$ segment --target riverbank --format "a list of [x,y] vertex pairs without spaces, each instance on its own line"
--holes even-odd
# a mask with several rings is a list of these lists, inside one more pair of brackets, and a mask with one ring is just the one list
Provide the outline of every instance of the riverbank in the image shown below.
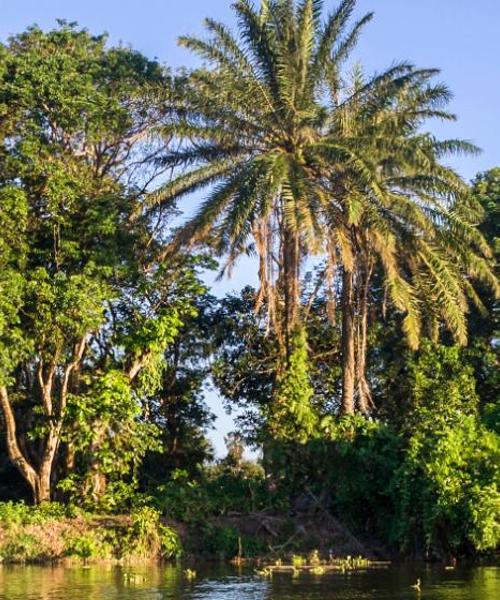
[[0,563],[47,563],[64,562],[130,564],[150,561],[175,559],[181,556],[211,560],[215,559],[239,561],[252,560],[274,560],[300,553],[306,554],[315,550],[325,557],[362,556],[372,560],[389,558],[384,550],[360,541],[349,530],[330,515],[285,515],[257,512],[246,514],[231,514],[188,523],[161,518],[158,512],[148,507],[139,508],[126,515],[98,515],[85,512],[77,508],[54,504],[31,507],[21,503],[2,503],[0,507]]
[[348,528],[326,512],[312,515],[304,514],[284,514],[263,511],[244,514],[233,513],[225,516],[213,517],[202,523],[187,524],[175,522],[167,522],[178,531],[187,554],[209,559],[216,558],[229,560],[238,558],[249,559],[255,558],[275,560],[299,553],[309,553],[316,549],[322,556],[362,556],[372,560],[392,558],[389,550],[373,543],[358,539]]
[[132,512],[128,515],[100,515],[90,514],[73,507],[69,508],[56,504],[49,504],[38,507],[30,507],[20,503],[2,503],[0,507],[0,562],[9,563],[51,563],[64,561],[121,563],[125,564],[164,559],[174,559],[182,554],[182,544],[176,530],[161,523],[159,512],[147,507],[143,507]]
[[[325,511],[312,513],[284,513],[264,511],[241,514],[233,512],[223,516],[206,515],[188,522],[164,518],[156,509],[144,505],[126,514],[117,515],[88,513],[76,507],[53,503],[35,507],[20,503],[0,503],[0,564],[52,564],[56,563],[134,565],[182,558],[196,563],[215,560],[232,562],[236,564],[293,564],[294,557],[301,556],[306,558],[316,554],[324,564],[350,557],[361,557],[371,563],[403,559],[400,554],[374,540],[362,539],[356,536],[341,522]],[[443,558],[443,563],[454,564],[454,557]],[[414,555],[410,558],[422,560],[426,557]]]

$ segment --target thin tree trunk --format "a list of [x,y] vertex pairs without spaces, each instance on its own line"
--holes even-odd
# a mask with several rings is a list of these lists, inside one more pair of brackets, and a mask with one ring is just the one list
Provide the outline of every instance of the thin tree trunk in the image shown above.
[[368,310],[369,306],[368,301],[370,280],[372,272],[372,268],[371,264],[367,264],[363,274],[363,281],[360,285],[358,315],[359,322],[358,333],[358,343],[357,362],[356,366],[357,372],[357,380],[359,403],[359,408],[362,413],[366,415],[374,407],[370,387],[366,378],[366,361],[368,346]]
[[285,329],[286,339],[287,361],[290,357],[291,345],[291,334],[297,326],[299,321],[300,291],[299,275],[300,265],[300,251],[299,236],[297,232],[287,227],[284,232],[283,249],[284,283],[285,317]]
[[65,464],[64,466],[65,470],[64,475],[66,476],[70,474],[74,470],[76,462],[76,453],[74,444],[71,441],[67,443],[65,457]]
[[36,501],[38,482],[38,477],[35,470],[25,456],[20,447],[17,436],[17,430],[15,418],[10,401],[7,389],[4,385],[0,389],[0,403],[4,419],[6,430],[7,447],[9,458],[30,486],[32,490],[34,499]]
[[99,451],[101,448],[105,437],[104,424],[99,421],[94,423],[95,436],[90,448],[91,462],[90,468],[91,482],[91,493],[93,500],[97,502],[102,499],[106,491],[107,483],[106,475],[102,471],[102,466],[99,457]]
[[342,324],[342,413],[346,415],[353,415],[354,411],[355,367],[355,344],[354,291],[353,272],[347,270],[344,266],[343,275],[342,298],[343,309]]

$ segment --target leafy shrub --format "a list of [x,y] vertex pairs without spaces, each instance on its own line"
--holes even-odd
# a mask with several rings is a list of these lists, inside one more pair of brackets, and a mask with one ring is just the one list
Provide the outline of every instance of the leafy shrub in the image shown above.
[[328,466],[328,476],[332,492],[330,499],[331,508],[352,528],[363,533],[373,533],[383,538],[387,538],[394,507],[391,490],[391,484],[393,475],[400,463],[402,442],[391,428],[383,423],[357,416],[341,418],[327,432],[332,441],[329,447]]
[[239,468],[233,468],[223,464],[206,468],[202,476],[197,480],[192,480],[186,471],[178,470],[173,473],[171,481],[157,488],[154,500],[157,507],[167,517],[190,523],[201,522],[205,520],[208,515],[225,515],[231,512],[251,512],[267,508],[273,503],[273,498],[268,492],[263,471],[260,466],[249,462],[243,462]]
[[257,464],[250,462],[243,462],[238,468],[230,468],[223,464],[215,466],[208,470],[204,484],[212,513],[218,515],[225,515],[231,512],[249,513],[267,508],[274,502],[267,488],[263,469]]
[[[459,348],[435,347],[427,344],[411,366],[413,381],[413,399],[415,406],[408,424],[408,444],[404,459],[395,477],[394,488],[398,503],[395,536],[406,552],[419,552],[422,547],[428,553],[448,554],[495,549],[500,543],[500,437],[493,430],[487,429],[481,420],[477,409],[479,401],[471,368],[462,364]],[[493,427],[495,411],[491,408],[486,421]]]
[[2,559],[8,562],[30,562],[38,560],[41,556],[40,549],[40,543],[36,536],[26,533],[21,532],[12,539],[0,547],[0,555]]
[[160,524],[160,540],[161,558],[168,559],[178,558],[183,552],[182,544],[178,533],[174,529]]
[[205,554],[212,556],[218,556],[223,559],[226,558],[231,558],[237,555],[239,550],[239,535],[238,530],[234,527],[227,526],[219,527],[208,523],[203,529],[202,534],[201,551]]
[[235,557],[240,554],[246,558],[250,558],[263,555],[268,549],[264,542],[255,537],[241,534],[235,526],[220,526],[210,523],[204,526],[201,530],[197,529],[194,533],[192,541],[193,546],[192,550],[197,553],[201,553],[207,556],[223,559],[230,559]]
[[434,418],[422,424],[412,437],[403,463],[397,475],[395,485],[400,502],[396,536],[405,551],[424,545],[427,553],[436,551],[440,554],[454,554],[459,551],[496,549],[500,541],[500,437],[487,430],[474,415],[457,414],[451,422],[443,423]]
[[320,433],[306,444],[296,444],[275,442],[268,446],[266,459],[268,468],[280,495],[282,504],[287,502],[301,510],[327,509],[335,513],[353,529],[359,532],[387,535],[394,508],[390,487],[393,474],[399,465],[401,442],[389,426],[360,416],[336,418],[330,417],[323,419]]
[[31,511],[30,507],[23,502],[2,502],[0,505],[0,524],[3,528],[18,525],[25,523],[30,519]]
[[3,527],[12,527],[18,525],[43,525],[51,521],[57,521],[66,518],[71,518],[84,513],[74,506],[66,506],[56,502],[46,503],[36,506],[30,506],[21,501],[19,502],[8,502],[0,503],[0,525]]
[[121,551],[122,555],[132,557],[142,556],[151,557],[153,556],[162,557],[167,559],[179,557],[182,552],[182,546],[179,537],[176,532],[172,529],[163,525],[160,520],[160,514],[156,509],[149,507],[141,507],[131,513],[131,525],[121,541]]
[[65,551],[68,556],[74,556],[80,558],[85,562],[90,559],[103,558],[112,556],[112,549],[110,545],[102,540],[100,533],[94,530],[95,531],[80,534],[75,536],[71,536],[67,539]]
[[210,513],[209,499],[206,490],[200,481],[191,480],[187,472],[179,469],[174,471],[169,482],[158,487],[154,498],[154,502],[157,508],[167,517],[186,522],[193,522],[204,518],[203,516]]
[[153,508],[142,507],[132,512],[130,518],[122,517],[111,517],[105,520],[98,519],[89,514],[54,503],[33,507],[24,504],[2,503],[0,507],[0,558],[8,562],[31,562],[47,560],[57,560],[67,556],[76,557],[84,560],[104,558],[175,558],[181,554],[182,548],[179,537],[175,531],[161,523],[159,512]]

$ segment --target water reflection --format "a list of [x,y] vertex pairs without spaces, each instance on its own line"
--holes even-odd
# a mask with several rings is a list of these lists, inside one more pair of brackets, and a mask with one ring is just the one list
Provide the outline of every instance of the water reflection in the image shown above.
[[[271,581],[254,577],[252,570],[236,570],[225,566],[197,568],[198,576],[195,581],[186,581],[181,567],[167,567],[121,568],[110,566],[102,566],[89,568],[35,567],[0,567],[0,600],[237,600],[445,600],[498,600],[500,596],[500,568],[488,567],[447,571],[441,568],[415,565],[411,567],[393,567],[381,570],[323,576],[304,576],[294,579],[288,575],[278,575]],[[411,587],[418,577],[422,580],[422,590],[420,594]]]

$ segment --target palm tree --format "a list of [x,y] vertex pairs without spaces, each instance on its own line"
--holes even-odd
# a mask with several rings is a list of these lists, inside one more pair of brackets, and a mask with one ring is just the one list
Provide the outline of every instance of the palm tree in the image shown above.
[[[498,292],[498,285],[489,262],[491,251],[477,228],[481,210],[471,197],[469,188],[452,169],[444,167],[440,161],[445,154],[477,152],[475,146],[461,140],[440,141],[421,131],[422,123],[430,117],[453,119],[443,108],[451,95],[444,86],[430,84],[433,71],[425,71],[370,87],[368,95],[361,74],[357,69],[350,99],[335,111],[329,136],[332,147],[331,162],[331,200],[327,216],[330,233],[329,270],[338,261],[342,266],[342,327],[343,380],[342,411],[348,414],[354,413],[356,394],[361,412],[370,412],[371,397],[365,374],[370,280],[375,269],[381,266],[387,294],[396,308],[405,314],[403,327],[410,346],[417,349],[420,341],[424,314],[431,334],[437,336],[440,323],[444,323],[459,343],[467,341],[467,314],[470,299],[482,310],[481,303],[472,285],[473,280],[481,280]],[[335,146],[337,139],[343,139],[340,155]],[[350,158],[345,161],[345,147],[350,149]]]
[[423,119],[434,116],[450,118],[440,107],[449,94],[443,86],[429,84],[437,70],[419,70],[408,64],[399,64],[365,82],[358,76],[354,85],[345,85],[344,65],[364,25],[372,19],[371,12],[349,26],[357,0],[345,0],[323,21],[321,0],[262,0],[259,10],[248,0],[237,0],[234,5],[240,35],[207,18],[208,40],[184,36],[180,42],[203,58],[207,65],[181,79],[171,92],[170,113],[165,135],[178,141],[178,147],[161,158],[164,167],[173,169],[174,178],[149,197],[151,211],[204,188],[210,191],[197,212],[178,232],[170,248],[208,241],[218,255],[228,257],[223,271],[229,271],[243,253],[258,255],[260,288],[256,303],[267,305],[270,324],[282,350],[282,367],[289,365],[301,323],[301,270],[306,257],[326,255],[330,271],[337,263],[343,272],[343,412],[353,413],[356,380],[363,411],[369,406],[369,392],[364,375],[369,281],[374,267],[382,264],[386,290],[396,308],[405,314],[404,330],[413,348],[420,338],[423,296],[436,298],[431,311],[433,323],[443,319],[460,339],[464,339],[466,293],[474,298],[473,288],[454,262],[459,255],[469,273],[492,281],[486,262],[487,248],[468,219],[472,211],[465,184],[452,170],[444,168],[439,161],[445,152],[474,150],[461,141],[441,142],[418,132]]
[[[157,206],[210,186],[209,194],[194,217],[179,231],[173,246],[210,240],[217,253],[228,257],[225,269],[229,270],[242,253],[256,253],[259,258],[260,291],[256,304],[266,302],[274,332],[283,343],[284,354],[289,356],[292,332],[300,325],[300,275],[304,257],[321,252],[322,227],[318,217],[327,197],[318,176],[318,157],[324,153],[320,143],[329,117],[329,105],[324,101],[326,87],[339,88],[341,68],[363,27],[371,18],[371,13],[348,27],[356,0],[346,0],[322,23],[322,0],[263,0],[259,11],[247,0],[239,0],[233,5],[238,21],[240,35],[236,37],[223,25],[207,18],[206,26],[211,35],[209,41],[188,37],[181,38],[181,44],[194,51],[214,68],[197,70],[181,83],[181,93],[173,92],[172,121],[166,128],[166,134],[180,139],[180,147],[162,158],[164,166],[177,169],[177,176],[150,197],[151,205]],[[402,66],[391,70],[387,77],[410,68]]]

